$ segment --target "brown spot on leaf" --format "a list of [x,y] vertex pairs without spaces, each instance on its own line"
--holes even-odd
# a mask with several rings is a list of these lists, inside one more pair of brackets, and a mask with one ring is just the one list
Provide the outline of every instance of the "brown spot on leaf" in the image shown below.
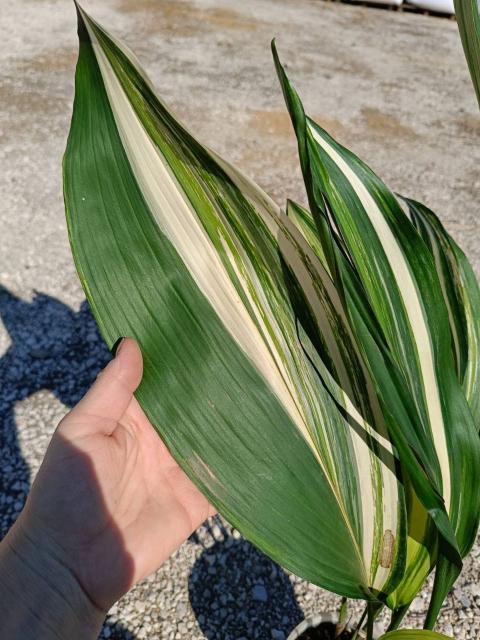
[[387,529],[383,534],[382,545],[380,552],[380,565],[384,568],[390,568],[392,561],[394,553],[395,543],[395,538],[391,530]]

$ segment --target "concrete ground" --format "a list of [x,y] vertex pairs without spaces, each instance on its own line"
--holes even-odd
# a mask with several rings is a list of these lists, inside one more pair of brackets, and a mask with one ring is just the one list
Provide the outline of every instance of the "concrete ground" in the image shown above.
[[[269,43],[273,36],[310,114],[371,165],[396,191],[423,201],[436,211],[480,271],[477,209],[480,122],[454,20],[313,0],[85,0],[85,8],[135,49],[162,95],[200,138],[247,172],[282,204],[287,196],[305,202],[293,137],[271,61]],[[77,44],[74,8],[67,0],[18,0],[2,5],[0,20],[0,242],[0,382],[0,526],[4,533],[20,509],[56,422],[86,389],[108,357],[85,304],[71,258],[64,221],[61,180],[61,161],[69,125]],[[221,522],[201,529],[167,564],[118,603],[110,613],[101,637],[119,638],[240,640],[241,638],[282,639],[303,616],[334,607],[338,599],[281,571]],[[479,548],[475,549],[455,592],[449,597],[438,629],[460,638],[477,638],[480,633],[480,590],[477,585]],[[418,627],[427,602],[425,592],[415,601],[410,622]]]

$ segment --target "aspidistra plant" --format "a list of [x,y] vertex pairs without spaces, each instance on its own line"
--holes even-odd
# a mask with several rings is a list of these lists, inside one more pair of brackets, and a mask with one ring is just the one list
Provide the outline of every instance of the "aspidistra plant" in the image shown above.
[[149,418],[188,475],[230,522],[267,554],[297,575],[343,596],[367,600],[370,620],[385,603],[393,610],[393,630],[431,569],[437,565],[437,577],[427,626],[432,626],[444,597],[461,569],[461,560],[473,543],[480,515],[478,413],[478,287],[468,262],[433,214],[417,203],[400,200],[362,163],[307,117],[276,56],[277,67],[294,125],[311,212],[291,202],[283,213],[261,189],[193,137],[163,105],[134,55],[78,7],[80,46],[72,121],[64,162],[64,189],[69,235],[76,266],[97,323],[109,347],[121,336],[135,336],[144,354],[144,377],[137,396]]
[[[393,380],[402,392],[404,407],[410,418],[395,428],[402,411],[395,409],[388,425],[406,475],[413,488],[409,512],[409,557],[404,580],[389,597],[392,608],[403,610],[423,581],[419,563],[426,567],[426,552],[433,549],[437,535],[436,579],[427,625],[433,625],[441,605],[461,567],[461,561],[473,544],[478,526],[478,493],[471,487],[466,465],[478,466],[478,440],[473,412],[478,419],[478,286],[466,259],[434,215],[419,204],[405,199],[406,213],[400,202],[366,165],[339,144],[305,114],[297,94],[290,84],[273,48],[277,69],[298,141],[300,159],[317,236],[322,246],[331,245],[330,258],[337,288],[342,289],[353,329],[364,349],[363,354],[375,383],[382,407],[388,412],[393,408]],[[378,326],[365,330],[363,317],[374,317]],[[416,497],[429,513],[429,518],[421,518]],[[425,494],[425,475],[437,497]]]

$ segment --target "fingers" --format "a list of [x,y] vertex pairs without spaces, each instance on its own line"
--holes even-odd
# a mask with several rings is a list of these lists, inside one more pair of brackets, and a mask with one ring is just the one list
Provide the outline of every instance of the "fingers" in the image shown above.
[[106,432],[111,431],[113,425],[123,416],[133,397],[133,393],[140,383],[143,371],[143,364],[141,351],[135,340],[131,338],[124,338],[117,350],[115,357],[98,376],[96,381],[87,393],[68,415],[66,421],[75,422],[80,420],[84,422],[84,417],[89,416],[93,417],[92,424],[97,431],[103,425]]

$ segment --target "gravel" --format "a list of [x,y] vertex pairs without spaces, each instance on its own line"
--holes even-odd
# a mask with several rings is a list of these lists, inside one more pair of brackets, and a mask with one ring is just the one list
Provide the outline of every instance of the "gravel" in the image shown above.
[[[329,130],[371,164],[395,190],[428,203],[437,212],[480,271],[477,210],[480,120],[453,20],[310,0],[105,0],[100,4],[91,0],[84,5],[136,50],[164,97],[197,135],[252,176],[282,204],[288,196],[305,203],[293,138],[270,59],[269,42],[273,35],[310,112]],[[0,536],[6,532],[19,513],[51,435],[63,413],[80,398],[109,357],[89,313],[71,259],[64,222],[60,166],[69,124],[77,43],[73,5],[68,0],[19,0],[2,7],[0,91],[0,236],[2,244],[0,264]],[[282,640],[303,617],[337,608],[338,598],[281,570],[219,518],[204,526],[154,575],[141,583],[111,609],[100,637],[115,639]],[[480,546],[475,546],[462,576],[443,608],[438,629],[460,640],[480,637],[480,590],[478,580]],[[427,607],[429,584],[415,602],[407,622],[420,627]],[[359,605],[352,607],[352,615],[359,615]]]

